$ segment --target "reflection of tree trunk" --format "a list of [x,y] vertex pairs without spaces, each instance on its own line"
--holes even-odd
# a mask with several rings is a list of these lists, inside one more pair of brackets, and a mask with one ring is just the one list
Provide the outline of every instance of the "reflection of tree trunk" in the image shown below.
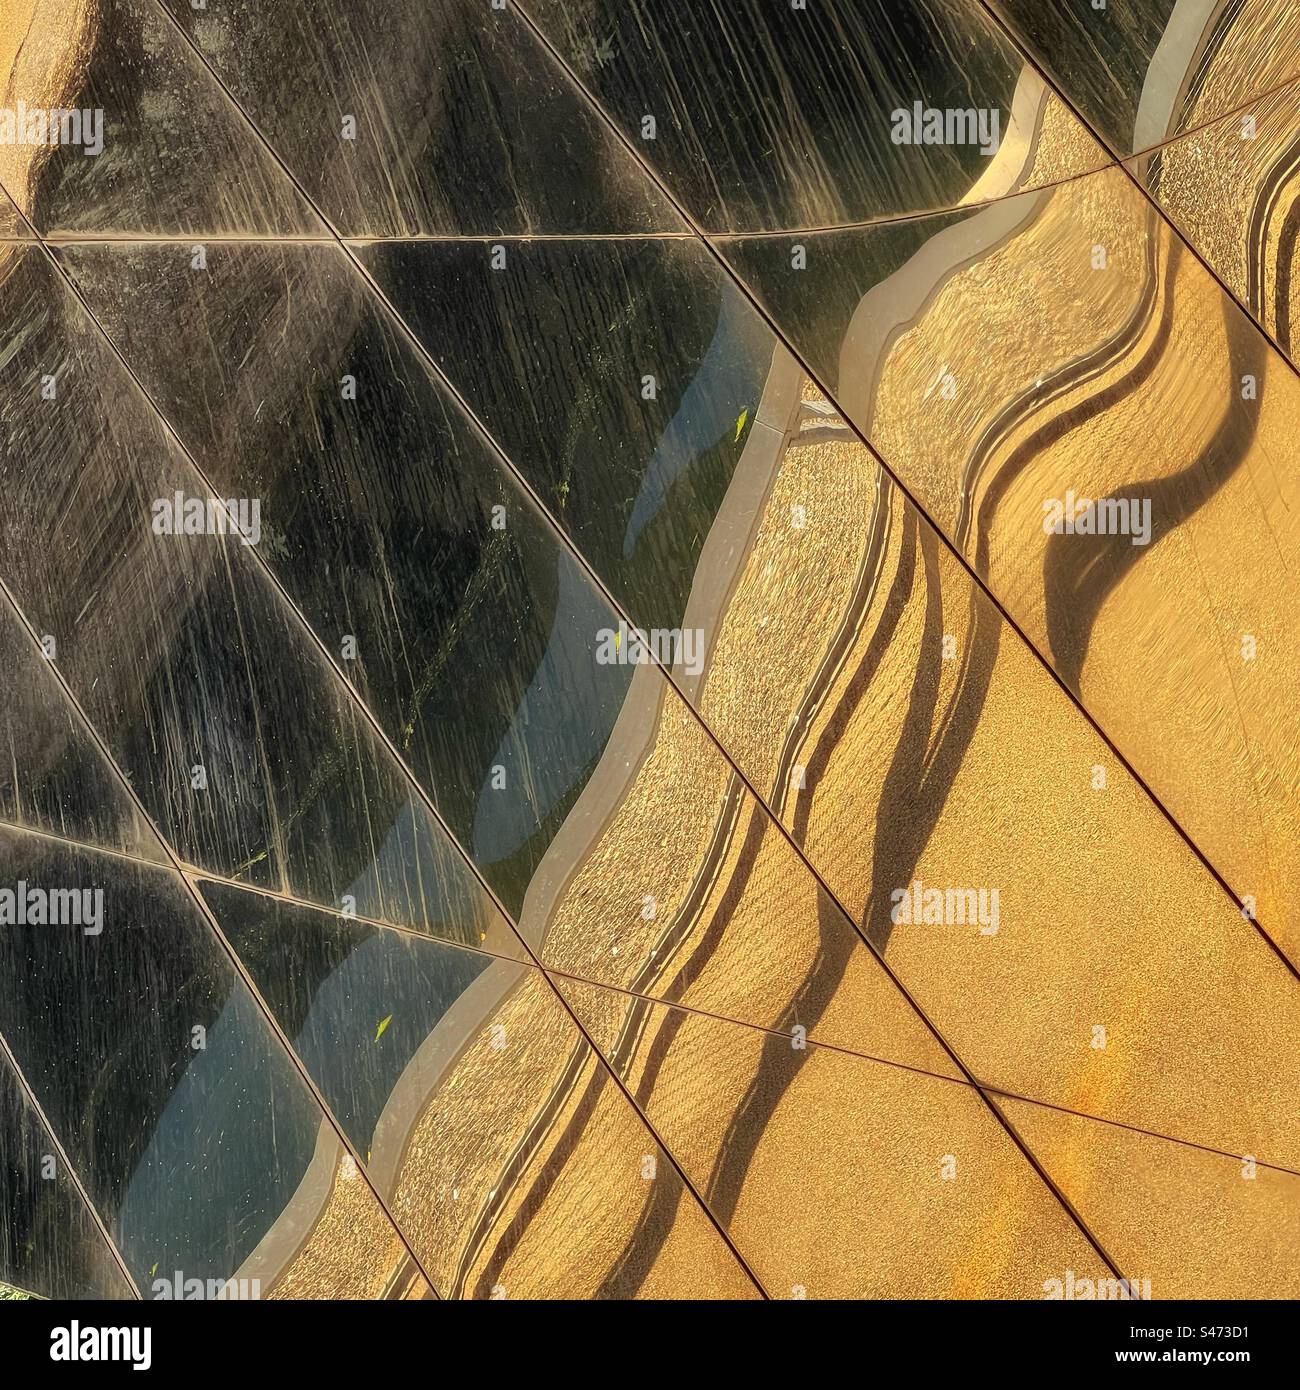
[[[1300,192],[1292,185],[1300,171],[1300,138],[1295,138],[1272,162],[1267,172],[1256,181],[1252,213],[1246,225],[1245,244],[1247,280],[1244,302],[1257,321],[1267,329],[1271,320],[1275,339],[1288,353],[1290,346],[1290,289],[1291,263],[1295,252],[1297,230],[1300,226]],[[1294,200],[1279,229],[1278,242],[1272,266],[1274,281],[1272,314],[1268,312],[1266,288],[1270,273],[1269,234],[1280,197],[1289,187]]]
[[926,611],[917,671],[903,728],[877,811],[875,852],[871,891],[862,922],[869,939],[883,956],[892,930],[889,914],[891,891],[910,884],[925,848],[939,820],[979,722],[998,653],[1003,619],[983,592],[953,568],[958,585],[968,591],[969,623],[953,698],[944,710],[938,708],[944,629],[942,580],[939,565],[940,539],[927,523],[918,522],[925,567]]
[[[566,1071],[551,1092],[542,1111],[530,1123],[531,1134],[526,1134],[514,1154],[509,1168],[497,1179],[498,1207],[503,1205],[553,1124],[553,1117],[563,1109],[568,1095],[594,1059],[594,1067],[571,1116],[510,1222],[501,1234],[476,1283],[473,1298],[489,1298],[505,1266],[528,1231],[534,1217],[557,1182],[570,1158],[576,1153],[607,1084],[612,1084],[607,1068],[583,1042],[578,1044],[567,1064]],[[459,1296],[468,1277],[470,1261],[481,1243],[482,1235],[470,1237],[462,1250],[456,1275],[452,1282],[451,1297]],[[491,1212],[480,1215],[480,1230],[490,1225]]]
[[1300,197],[1289,210],[1280,232],[1277,252],[1274,315],[1274,331],[1277,341],[1289,355],[1292,351],[1291,301],[1293,268],[1297,255],[1297,242],[1300,237]]

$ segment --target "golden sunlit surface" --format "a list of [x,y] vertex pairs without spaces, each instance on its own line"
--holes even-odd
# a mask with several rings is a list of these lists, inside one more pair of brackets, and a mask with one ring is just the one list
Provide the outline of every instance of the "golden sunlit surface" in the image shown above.
[[1263,97],[1130,164],[1175,226],[1195,245],[1221,280],[1286,353],[1293,353],[1292,333],[1300,300],[1300,280],[1292,276],[1300,214],[1300,172],[1296,138],[1300,120],[1300,82],[1286,82]]
[[423,1300],[1293,1298],[1300,1294],[1300,714],[1297,709],[1300,381],[1292,358],[1300,241],[1300,13],[1293,4],[1080,6],[1069,0],[899,0],[891,5],[532,0],[501,10],[463,0],[25,1],[0,5],[0,649],[0,1283],[46,1298]]

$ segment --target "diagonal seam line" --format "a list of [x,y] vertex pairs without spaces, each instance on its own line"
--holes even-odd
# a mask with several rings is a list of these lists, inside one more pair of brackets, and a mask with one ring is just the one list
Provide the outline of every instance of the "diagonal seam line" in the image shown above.
[[[804,368],[884,470],[900,488],[943,543],[958,560],[1008,624],[1029,648],[1106,745],[1147,794],[1192,851],[1237,907],[1242,911],[1242,903],[1224,878],[1163,802],[1118,749],[1097,721],[1077,698],[967,561],[965,556],[953,548],[927,511],[876,451],[866,436],[856,425],[773,318],[766,311],[742,277],[732,269],[687,209],[675,196],[565,60],[521,3],[515,7],[540,43],[568,77],[571,84],[601,118],[646,175],[672,204],[687,223],[696,230],[721,267],[769,325],[773,332]],[[1098,1252],[1118,1276],[1118,1269],[1070,1202],[1045,1171],[1011,1124],[990,1098],[986,1097],[991,1109]],[[1252,914],[1246,918],[1294,978],[1300,979],[1300,971]],[[1128,177],[1141,188],[1131,171],[1121,163]],[[1283,359],[1295,368],[1284,354]],[[1054,91],[1054,84],[1046,83]]]
[[[200,54],[200,58],[202,58],[202,54]],[[181,32],[184,33],[184,31]],[[185,37],[188,38],[188,36]],[[252,124],[252,122],[249,123]],[[215,74],[214,76],[216,76]],[[814,377],[813,379],[815,379]],[[1226,885],[1225,886],[1226,888]]]
[[[397,768],[478,880],[536,965],[540,968],[541,963],[523,937],[504,905],[460,844],[452,834],[435,805],[419,783],[369,709],[334,662],[332,654],[326,649],[313,629],[262,556],[251,547],[254,566],[262,572],[262,577],[288,610],[295,623],[301,627],[309,643],[325,661],[344,698],[356,708],[367,725],[395,762]],[[47,258],[54,264],[58,273],[107,344],[121,367],[128,375],[144,401],[213,499],[220,502],[237,526],[237,521],[224,499],[218,498],[218,491],[154,400],[89,305],[79,288],[37,232],[37,242]],[[557,990],[551,985],[553,991],[593,1052],[625,1095],[662,1148],[684,1183],[688,1186],[720,1236],[730,1248],[733,1255],[765,1299],[769,1297],[747,1262],[730,1240],[687,1178],[676,1158],[668,1149],[617,1076],[613,1073],[579,1021]],[[214,916],[186,878],[186,883],[192,895],[198,898],[202,910],[221,940],[227,952],[236,963],[237,969],[301,1072],[314,1095],[337,1130],[355,1161],[361,1164],[359,1153],[343,1133],[318,1089],[294,1051],[286,1035],[282,1031],[245,968],[225,938]],[[408,1241],[366,1174],[366,1179],[381,1206],[398,1232],[412,1257],[432,1288],[436,1288],[411,1248]],[[138,803],[141,814],[155,831],[184,879],[185,875],[180,857],[148,816],[142,803]],[[114,767],[125,786],[130,785],[114,762]],[[35,634],[24,615],[20,615],[35,641]],[[89,721],[78,703],[76,708],[89,727]],[[69,687],[69,698],[76,700]]]
[[[1023,57],[1025,64],[1034,70],[1072,113],[1084,129],[1091,133],[1106,150],[1115,155],[1117,164],[1176,240],[1195,259],[1229,299],[1237,305],[1247,321],[1296,377],[1300,380],[1300,368],[1257,318],[1254,313],[1229,286],[1130,168],[1129,163],[1178,142],[1182,135],[1130,156],[1119,157],[1113,146],[1091,123],[1080,108],[1065,92],[1053,74],[1034,55],[1015,29],[985,0],[976,0],[986,15]],[[1169,811],[1139,777],[1142,784],[1233,899],[1246,917],[1299,980],[1300,971],[1287,954],[1255,917],[1246,915],[1243,903]],[[1293,77],[1206,125],[1226,120],[1300,79]]]
[[[1054,92],[1086,130],[1114,157],[1117,164],[1154,210],[1158,217],[1208,273],[1227,297],[1237,304],[1249,323],[1294,374],[1300,379],[1300,369],[1290,355],[1258,320],[1254,313],[1230,287],[1131,169],[1129,164],[1177,143],[1183,136],[1173,137],[1161,143],[1130,155],[1120,155],[1107,138],[1098,131],[1041,60],[1037,58],[1020,35],[987,0],[974,0],[1021,55],[1027,67],[1037,72],[1049,89]],[[1219,120],[1227,120],[1279,91],[1300,81],[1295,75],[1206,125],[1215,124]],[[1186,133],[1195,135],[1203,126]]]
[[[1229,122],[1292,87],[1300,87],[1300,70],[1240,103],[1129,154],[1121,155],[1095,132],[1089,122],[1083,121],[1084,126],[1098,141],[1106,152],[1112,155],[1114,163],[1127,164],[1161,152],[1189,138],[1201,134],[1215,126]],[[1065,100],[1064,94],[1044,63],[1030,57],[1031,62],[1047,84],[1061,100]],[[1028,55],[1027,45],[1017,41],[1017,46]],[[1078,111],[1068,102],[1076,115]]]
[[[257,1006],[265,1017],[274,1038],[279,1043],[346,1151],[352,1156],[377,1203],[429,1286],[437,1292],[436,1287],[372,1182],[359,1154],[335,1117],[239,958],[230,945],[214,915],[184,872],[181,859],[153,820],[96,728],[90,721],[62,673],[52,663],[48,663],[52,674],[59,683],[77,716],[148,827],[152,830],[171,862],[170,870],[180,879],[187,895],[196,906]],[[41,649],[39,636],[16,601],[5,580],[0,576],[0,594],[10,605],[37,649]],[[154,865],[168,872],[168,865]]]
[[[369,288],[371,292],[392,319],[404,337],[435,377],[456,403],[464,415],[486,443],[491,451],[513,478],[539,512],[541,518],[554,533],[564,549],[568,551],[616,615],[621,617],[630,624],[631,620],[590,564],[559,525],[529,481],[521,472],[479,418],[459,389],[425,347],[364,266],[351,252],[350,245],[335,233],[335,238],[356,271]],[[652,653],[650,664],[658,669],[681,700],[683,705],[691,714],[758,804],[765,811],[768,820],[787,842],[813,875],[815,879],[857,934],[865,940],[852,916],[828,887],[818,871],[810,864],[802,850],[793,840],[789,833],[772,812],[765,798],[759,795],[748,777],[736,764],[713,731],[682,693],[673,676]],[[185,41],[193,50],[210,74],[213,80],[223,91],[234,108],[242,117],[279,165],[287,177],[323,223],[333,231],[333,226],[307,190],[303,187],[261,130],[212,68],[206,57],[193,43],[168,12],[168,18],[181,34]],[[905,991],[883,959],[877,953],[877,958],[898,987],[927,1025],[939,1040],[944,1042],[933,1025]],[[339,679],[370,718],[382,738],[388,743],[387,738],[360,696],[353,691],[346,675],[336,669]],[[305,627],[311,632],[310,625],[294,604],[292,600],[284,591],[277,578],[270,572],[269,567],[264,565],[271,579],[284,596],[285,600],[294,610]],[[496,901],[496,894],[482,878],[472,860],[448,829],[448,835],[477,875]],[[963,1066],[947,1044],[943,1044],[958,1065]],[[332,654],[322,648],[323,655],[334,665]],[[418,789],[419,783],[408,769],[407,775]],[[693,239],[702,240],[698,232],[692,232]],[[602,110],[599,114],[602,120],[608,121]],[[502,907],[508,920],[513,920],[508,912]],[[195,467],[202,476],[202,471],[195,462]],[[149,398],[141,384],[140,389]],[[204,478],[205,483],[211,488],[211,484]],[[261,561],[261,557],[255,555],[256,560]],[[169,430],[171,434],[175,437],[175,431]],[[430,800],[430,807],[436,811]],[[156,0],[160,5],[162,0]],[[440,815],[439,822],[443,823]],[[216,489],[212,489],[215,496]]]
[[[239,243],[333,245],[337,241],[356,245],[458,242],[507,243],[522,242],[696,240],[698,234],[690,230],[674,231],[595,233],[423,233],[410,236],[342,236],[299,234],[204,233],[200,234],[81,233],[72,230],[43,233],[46,243],[56,246],[115,244],[218,244]],[[705,233],[720,240],[746,240],[861,230],[894,225],[952,213],[976,212],[1028,194],[1054,190],[1125,164],[1147,158],[1232,119],[1292,87],[1300,86],[1300,72],[1283,79],[1239,104],[1130,154],[1121,155],[1087,127],[1108,159],[1096,167],[1024,187],[990,198],[832,224],[742,231],[722,230]],[[24,216],[7,192],[0,193],[19,218]],[[0,237],[0,242],[30,242],[30,238]],[[1047,70],[1040,66],[1040,75],[1047,79]]]
[[[541,968],[541,963],[500,900],[446,825],[431,798],[427,795],[369,709],[334,662],[332,655],[324,645],[264,559],[254,551],[253,562],[303,630],[308,639],[328,665],[346,698],[354,705],[394,760],[412,788],[433,816],[451,843],[459,852],[518,938],[535,965]],[[216,919],[181,867],[181,861],[172,845],[154,828],[186,886],[187,891],[196,902],[234,964],[235,968],[266,1016],[269,1024],[287,1051],[291,1059],[347,1149],[359,1166],[376,1199],[429,1284],[436,1292],[436,1286],[426,1272],[388,1208],[371,1181],[358,1152],[335,1119],[323,1096],[304,1066],[243,965],[225,937]],[[768,1300],[770,1296],[749,1263],[739,1250],[687,1175],[677,1158],[663,1141],[655,1127],[637,1104],[631,1093],[609,1065],[574,1012],[549,978],[547,984],[600,1065],[623,1094],[672,1165],[684,1185],[692,1194],[701,1210],[763,1299]],[[67,270],[59,262],[39,231],[19,209],[25,224],[30,228],[37,243],[109,347],[113,354],[161,425],[214,499],[226,505],[200,465],[146,388],[113,339],[107,332]],[[156,0],[158,7],[198,58],[216,85],[273,157],[296,188],[298,184],[273,148],[213,71],[202,53],[190,42],[189,38],[160,0]],[[101,741],[101,746],[121,781],[128,789],[148,824],[154,824],[127,780]],[[22,619],[33,641],[37,641],[35,633],[1,580],[0,585]],[[88,728],[90,723],[60,673],[56,673]],[[302,195],[337,239],[337,235],[304,190],[298,189]],[[344,248],[345,253],[356,269],[361,269],[351,252]],[[235,519],[227,506],[226,511]]]
[[8,1063],[24,1096],[33,1109],[88,1213],[107,1247],[112,1260],[116,1263],[137,1300],[143,1300],[142,1294],[96,1205],[91,1199],[67,1153],[58,1134],[46,1115],[44,1108],[29,1083],[6,1038],[0,1032],[0,1056]]
[[[664,999],[624,985],[598,980],[550,965],[539,965],[477,945],[437,937],[413,927],[359,914],[347,915],[336,908],[262,886],[236,880],[182,860],[181,872],[201,886],[208,882],[312,912],[417,940],[436,948],[472,954],[507,964],[542,970],[546,974],[650,1004],[786,1039],[793,1035],[778,1028],[710,1010],[684,1001]],[[1243,1155],[1207,1144],[1023,1094],[989,1082],[968,1081],[888,1057],[881,1056],[809,1033],[809,1041],[819,1049],[841,1054],[1059,1112],[1235,1160]],[[169,865],[134,854],[0,819],[0,831],[57,843],[79,851],[120,859],[164,875],[172,873]],[[1256,1158],[1260,1167],[1300,1177],[1300,1168]]]
[[[630,621],[619,604],[590,565],[565,534],[530,484],[471,409],[469,404],[425,348],[346,244],[340,239],[339,244],[364,280],[370,285],[374,294],[386,307],[415,349],[458,403],[464,412],[533,501],[565,547],[603,595],[614,611],[626,620]],[[826,883],[781,822],[774,817],[765,799],[759,796],[746,775],[735,763],[712,730],[683,695],[671,673],[656,660],[652,660],[698,722],[700,726],[767,813],[770,821],[804,863],[853,930],[867,946],[890,978],[964,1075],[974,1084],[974,1076],[925,1012],[915,1001],[894,972]],[[613,131],[620,143],[630,151],[644,174],[651,179],[675,208],[686,225],[692,228],[703,244],[731,276],[729,268],[672,194],[663,186],[599,105],[594,100],[525,13],[520,9],[520,15],[562,70],[591,105],[602,122]],[[155,0],[186,43],[195,53],[231,103],[279,165],[286,176],[330,230],[336,230],[256,124],[213,69],[207,59],[159,0]],[[1067,1212],[1098,1254],[1116,1276],[1122,1278],[1118,1267],[1080,1217],[1073,1207],[1014,1129],[988,1099],[984,1097],[989,1109],[1003,1126],[1023,1155]],[[709,1207],[704,1205],[709,1217],[730,1245],[730,1239]],[[635,1100],[615,1073],[609,1069],[616,1082],[635,1106]],[[561,1002],[574,1019],[575,1025],[586,1034],[581,1022],[561,997]],[[818,380],[798,353],[793,354],[814,381]],[[665,1145],[665,1151],[685,1180],[685,1176],[675,1158]],[[745,286],[733,275],[742,292],[753,302],[753,297]],[[839,409],[838,403],[827,391],[826,398]],[[769,320],[775,334],[784,342],[784,337]],[[938,539],[943,542],[942,533],[931,523]],[[655,1132],[648,1119],[636,1106],[646,1124]],[[524,941],[525,948],[533,955],[531,946]],[[865,445],[867,440],[855,429]],[[333,663],[331,654],[326,653],[328,659]],[[737,1259],[742,1258],[736,1250]],[[346,681],[340,672],[340,679]]]
[[[887,476],[894,483],[1001,616],[1133,779],[1244,916],[1243,902],[1165,804],[1048,661],[960,550],[955,548],[927,510],[874,447],[866,435],[843,410],[838,401],[749,286],[698,225],[573,71],[523,8],[518,11],[541,43],[569,76],[573,85],[587,99],[649,177],[693,227],[720,267],[833,406]],[[1255,917],[1248,917],[1249,922],[1293,977],[1300,981],[1300,970]]]
[[[460,407],[465,415],[535,505],[543,519],[555,533],[563,547],[570,553],[614,611],[628,621],[627,616],[597,574],[564,533],[530,484],[472,410],[464,397],[429,353],[347,245],[338,235],[330,220],[318,206],[308,191],[304,188],[259,127],[212,68],[206,57],[191,40],[160,0],[155,1],[186,44],[194,53],[233,107],[260,141],[323,224],[334,234],[339,245],[357,272],[400,329],[403,335]],[[890,968],[861,931],[856,923],[792,839],[786,829],[773,815],[765,799],[759,796],[747,777],[736,765],[711,729],[685,698],[668,671],[656,659],[655,664],[703,730],[764,811],[769,824],[773,825],[803,862],[857,936],[865,942],[890,979],[971,1083],[975,1085],[974,1078],[931,1021],[910,996]],[[452,834],[435,807],[388,739],[365,703],[351,687],[345,675],[335,666],[332,655],[320,643],[311,627],[260,556],[254,556],[285,601],[294,611],[347,691],[367,717],[378,735],[390,749],[414,786],[473,872],[493,899],[507,921],[514,925],[513,919],[467,853]],[[762,1286],[754,1275],[727,1233],[688,1178],[670,1149],[659,1137],[653,1125],[615,1072],[606,1064],[609,1073],[652,1132],[725,1241],[761,1290]],[[557,989],[557,997],[595,1052],[600,1055],[582,1023]],[[153,407],[189,458],[189,453],[155,403]],[[516,932],[529,956],[540,966],[541,961],[516,927]],[[1102,1257],[1118,1276],[1118,1271],[1105,1253],[1079,1223]],[[152,399],[132,370],[132,376],[141,392],[153,404]],[[1012,1132],[1012,1136],[1033,1165],[1038,1168],[1037,1163]],[[216,493],[195,460],[191,462],[212,492]],[[114,344],[114,349],[128,371],[130,367]],[[602,120],[607,120],[602,112],[598,112]],[[1044,1181],[1051,1182],[1043,1173]]]
[[[519,483],[533,500],[544,518],[551,526],[558,536],[564,548],[569,549],[577,563],[588,573],[597,590],[603,594],[615,611],[627,620],[627,616],[617,601],[605,586],[602,581],[592,568],[585,558],[577,549],[556,522],[542,500],[537,494],[529,482],[509,458],[501,447],[495,440],[478,418],[476,413],[471,409],[469,402],[463,398],[462,394],[450,380],[438,364],[427,351],[404,319],[389,302],[388,298],[367,272],[366,267],[358,261],[349,246],[347,246],[339,239],[339,245],[355,266],[357,271],[370,287],[374,294],[392,315],[393,319],[398,323],[409,340],[425,362],[444,384],[453,397],[460,406],[468,418],[478,429],[480,433],[503,462]],[[731,766],[738,776],[758,802],[766,812],[770,822],[776,826],[777,830],[786,840],[791,846],[797,854],[804,862],[806,866],[826,892],[831,902],[833,902],[852,928],[862,939],[879,962],[890,978],[915,1010],[926,1025],[951,1057],[954,1062],[970,1081],[975,1081],[965,1064],[954,1051],[934,1024],[907,991],[884,960],[875,947],[862,932],[855,920],[845,909],[843,904],[838,899],[830,890],[829,885],[825,884],[817,870],[812,865],[798,846],[794,844],[793,839],[784,826],[772,815],[772,811],[767,804],[766,799],[759,796],[747,777],[736,764],[717,737],[717,736],[690,703],[684,697],[672,676],[660,663],[655,662],[669,683],[677,691],[685,706],[695,717],[701,727],[716,746],[719,751]],[[1123,1277],[1118,1267],[1108,1253],[1101,1245],[1097,1238],[1085,1224],[1069,1200],[1065,1196],[1048,1174],[1034,1154],[1021,1139],[1013,1127],[1009,1124],[1000,1111],[998,1111],[997,1106],[991,1103],[987,1097],[980,1093],[991,1111],[1007,1132],[1022,1153],[1026,1160],[1034,1170],[1047,1187],[1069,1215],[1089,1242],[1115,1275],[1119,1277]],[[213,81],[226,92],[229,100],[232,104],[239,112],[256,135],[271,154],[285,173],[285,177],[290,179],[303,197],[324,223],[324,225],[334,231],[331,222],[316,205],[316,203],[302,186],[282,159],[256,123],[249,116],[243,108],[241,103],[235,99],[234,93],[230,92],[221,81],[220,77],[216,73],[203,55],[189,39],[189,36],[185,34],[184,30],[177,24],[178,31],[193,50],[213,77]],[[617,1083],[623,1090],[634,1106],[637,1106],[638,1111],[653,1133],[653,1127],[648,1117],[641,1109],[630,1090],[624,1087],[619,1076],[614,1072],[612,1068],[607,1068]],[[709,244],[707,240],[699,233],[699,229],[694,227],[694,223],[689,218],[685,218],[684,211],[672,196],[666,189],[662,190],[673,204],[674,207],[679,207],[679,212],[690,227],[694,228],[697,235],[701,235],[701,239],[705,246],[715,255],[716,259],[720,259]],[[571,1016],[579,1029],[585,1034],[585,1030],[583,1024],[576,1014],[569,1007],[569,1005],[560,994],[560,1000]],[[705,1205],[705,1211],[709,1213],[709,1217],[730,1244],[730,1238],[723,1228],[722,1223],[718,1222],[708,1205]],[[677,1162],[675,1156],[663,1144],[666,1153],[679,1171],[686,1181],[684,1171]],[[603,112],[602,108],[592,103],[601,120],[612,127],[612,124]],[[616,131],[616,135],[619,136],[620,143],[627,147],[627,141],[622,138],[621,133]],[[649,172],[638,156],[637,163],[642,165],[642,172]],[[566,65],[560,62],[560,67],[562,67],[564,72],[569,72]],[[532,955],[531,946],[524,942],[524,946]],[[828,392],[827,399],[830,399],[832,403],[837,404],[832,397],[831,399]],[[535,29],[530,20],[524,17],[530,26]],[[936,534],[941,540],[941,534],[936,529]],[[740,1259],[740,1252],[736,1251],[737,1258]],[[747,288],[744,292],[748,294]],[[744,285],[740,287],[744,290]],[[572,79],[573,75],[569,74]],[[171,18],[170,14],[167,18]],[[587,1041],[591,1041],[589,1037]]]

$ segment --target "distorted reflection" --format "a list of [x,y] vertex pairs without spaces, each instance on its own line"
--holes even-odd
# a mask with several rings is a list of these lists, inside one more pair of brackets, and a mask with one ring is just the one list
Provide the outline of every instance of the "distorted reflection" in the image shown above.
[[1138,3],[1103,7],[1076,4],[1071,0],[988,0],[1060,89],[1119,155],[1144,151],[1185,133],[1300,75],[1300,34],[1291,0],[1142,0]]
[[1294,356],[1293,334],[1300,294],[1300,275],[1296,275],[1297,239],[1300,234],[1300,83],[1290,83],[1245,107],[1130,162],[1130,167],[1149,189],[1177,228],[1282,350]]
[[[178,877],[168,870],[22,833],[0,830],[0,955],[0,1030],[15,1067],[70,1163],[137,1289],[146,1297],[219,1297],[230,1283],[238,1296],[378,1297],[410,1265],[410,1255]],[[52,1265],[48,1278],[86,1278],[73,1261],[100,1270],[98,1292],[115,1291],[96,1252],[61,1243],[32,1253]],[[84,1220],[68,1220],[66,1235],[93,1244]],[[76,1203],[62,1180],[47,1200]],[[45,1176],[62,1176],[62,1153]],[[310,1259],[303,1255],[304,1241],[320,1248]]]
[[[40,0],[0,6],[5,99],[67,121],[58,141],[0,138],[0,582],[0,1197],[0,1278],[43,1296],[178,1298],[1041,1297],[1068,1276],[1132,1281],[1158,1298],[1291,1291],[1300,1067],[1297,728],[1288,655],[1300,641],[1292,548],[1300,385],[1290,364],[1300,53],[1281,2],[1111,8],[945,0],[862,6],[527,0],[521,5]],[[1243,1153],[1262,1175],[1253,1205],[1234,1176]]]

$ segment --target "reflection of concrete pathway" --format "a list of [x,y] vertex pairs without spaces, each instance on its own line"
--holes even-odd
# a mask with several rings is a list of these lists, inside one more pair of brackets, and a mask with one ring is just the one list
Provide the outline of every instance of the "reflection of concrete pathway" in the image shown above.
[[1184,96],[1195,74],[1197,64],[1218,13],[1227,7],[1228,0],[1177,0],[1146,73],[1139,102],[1131,148],[1141,151],[1165,140],[1182,108]]

